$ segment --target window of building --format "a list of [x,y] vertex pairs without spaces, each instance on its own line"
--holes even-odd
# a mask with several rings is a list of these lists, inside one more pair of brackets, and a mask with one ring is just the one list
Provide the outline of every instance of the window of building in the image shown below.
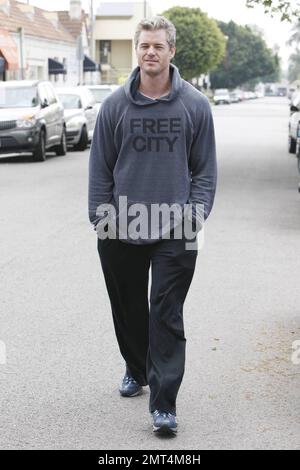
[[111,41],[109,40],[100,40],[100,63],[105,64],[110,64],[111,48]]

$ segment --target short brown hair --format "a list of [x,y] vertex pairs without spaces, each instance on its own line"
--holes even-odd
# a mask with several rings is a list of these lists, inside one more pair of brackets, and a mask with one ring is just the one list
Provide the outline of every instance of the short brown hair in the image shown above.
[[150,31],[161,30],[161,29],[166,31],[167,41],[170,47],[175,47],[176,39],[176,29],[173,23],[164,16],[156,16],[149,19],[144,19],[140,21],[137,27],[135,32],[134,39],[135,47],[137,47],[141,31],[144,30]]

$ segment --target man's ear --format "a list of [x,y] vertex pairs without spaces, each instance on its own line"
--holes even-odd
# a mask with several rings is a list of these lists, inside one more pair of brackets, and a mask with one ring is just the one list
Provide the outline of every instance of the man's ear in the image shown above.
[[174,47],[170,48],[170,58],[173,59],[175,55],[176,51],[176,49],[177,48]]

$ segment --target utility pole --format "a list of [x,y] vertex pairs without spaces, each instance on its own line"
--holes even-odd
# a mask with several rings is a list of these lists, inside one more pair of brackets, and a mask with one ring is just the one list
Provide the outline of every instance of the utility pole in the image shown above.
[[90,55],[92,60],[94,61],[95,59],[94,40],[94,13],[93,4],[93,0],[91,0],[90,9]]
[[24,58],[24,29],[23,27],[19,27],[18,30],[19,34],[20,46],[20,66],[21,76],[21,80],[24,80]]
[[84,56],[82,40],[82,36],[81,33],[79,37],[78,35],[76,42],[77,42],[76,46],[76,53],[78,64],[78,85],[82,85],[83,81],[83,60]]
[[147,16],[147,5],[146,0],[144,0],[144,18],[148,17]]

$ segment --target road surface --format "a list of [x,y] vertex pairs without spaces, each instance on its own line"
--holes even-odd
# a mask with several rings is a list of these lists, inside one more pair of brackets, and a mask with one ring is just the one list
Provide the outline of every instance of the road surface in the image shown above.
[[124,370],[114,334],[109,304],[96,248],[96,235],[89,224],[87,214],[87,180],[88,152],[70,152],[64,157],[49,156],[46,162],[36,164],[26,157],[0,159],[0,214],[1,232],[0,255],[0,361],[1,398],[0,447],[6,449],[277,449],[300,449],[300,366],[291,361],[293,342],[300,339],[300,196],[297,191],[298,179],[295,157],[287,153],[288,104],[285,98],[267,98],[234,105],[214,107],[218,152],[219,179],[214,208],[206,224],[204,246],[199,252],[196,271],[184,310],[187,345],[186,371],[178,399],[179,434],[175,439],[160,439],[152,433],[148,405],[149,391],[131,400],[119,397],[118,385]]

